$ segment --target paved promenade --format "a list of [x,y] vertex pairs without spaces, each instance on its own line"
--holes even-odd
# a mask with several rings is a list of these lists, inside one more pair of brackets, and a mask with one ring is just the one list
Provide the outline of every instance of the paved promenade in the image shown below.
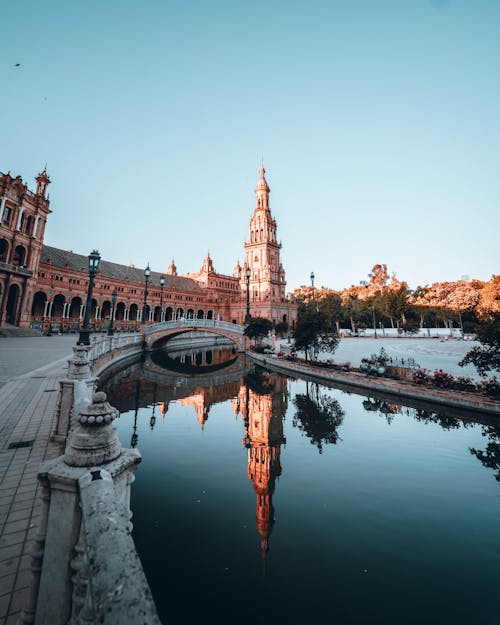
[[46,459],[57,457],[62,451],[59,445],[49,441],[53,425],[59,386],[58,381],[64,375],[68,359],[72,354],[72,346],[76,344],[76,335],[47,337],[0,337],[0,625],[14,625],[29,595],[30,573],[30,550],[37,530],[40,506],[37,496],[38,488],[36,476],[41,462]]

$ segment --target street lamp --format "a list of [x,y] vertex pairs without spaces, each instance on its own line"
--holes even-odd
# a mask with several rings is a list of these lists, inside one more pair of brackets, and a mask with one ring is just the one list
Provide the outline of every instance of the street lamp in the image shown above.
[[313,304],[315,300],[314,291],[314,282],[315,276],[314,272],[311,272],[310,276],[312,288],[312,300]]
[[114,334],[113,323],[114,323],[115,311],[117,297],[117,293],[116,288],[111,295],[112,301],[112,309],[111,313],[110,324],[108,330],[108,335],[111,336]]
[[248,266],[245,273],[246,287],[247,287],[246,292],[246,313],[244,322],[246,326],[247,325],[249,324],[251,320],[250,309],[250,292],[249,287],[251,272],[251,270]]
[[373,304],[371,305],[372,315],[372,316],[374,332],[374,337],[375,339],[379,337],[377,337],[377,332],[375,314],[375,308]]
[[165,278],[163,274],[162,273],[159,280],[160,284],[160,322],[164,320],[163,317],[163,289],[165,282]]
[[142,318],[142,322],[146,324],[147,308],[148,283],[151,273],[151,271],[148,262],[148,264],[144,271],[145,282],[144,295],[143,305]]
[[94,249],[88,257],[88,261],[89,281],[83,325],[80,330],[79,338],[77,344],[80,345],[90,345],[90,337],[89,322],[93,288],[95,276],[98,271],[101,258],[99,252]]

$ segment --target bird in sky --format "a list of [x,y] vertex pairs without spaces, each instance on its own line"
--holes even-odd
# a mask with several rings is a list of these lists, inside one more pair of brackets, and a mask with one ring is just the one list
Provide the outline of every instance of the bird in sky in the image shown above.
[[20,67],[21,64],[19,63],[17,63],[13,66],[18,67]]

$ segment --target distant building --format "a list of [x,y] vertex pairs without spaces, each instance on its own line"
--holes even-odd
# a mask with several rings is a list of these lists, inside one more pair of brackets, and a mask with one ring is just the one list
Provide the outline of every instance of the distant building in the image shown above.
[[[261,167],[256,192],[256,207],[250,220],[248,240],[245,244],[245,262],[243,268],[237,263],[232,276],[216,272],[209,252],[198,273],[179,276],[173,259],[164,274],[164,286],[160,284],[161,272],[152,271],[149,281],[146,311],[147,319],[142,320],[145,282],[143,269],[102,260],[95,284],[90,317],[91,327],[96,330],[106,329],[112,313],[112,292],[117,294],[114,320],[116,329],[129,330],[137,328],[143,322],[155,322],[183,317],[217,319],[242,324],[245,320],[247,289],[246,269],[250,268],[250,312],[253,317],[264,316],[276,323],[284,321],[293,326],[297,315],[297,303],[285,295],[285,273],[280,260],[281,245],[276,238],[277,225],[269,210],[269,188]],[[64,332],[77,330],[84,316],[88,283],[88,261],[86,256],[44,245],[43,241],[47,218],[51,211],[46,189],[51,182],[45,169],[36,177],[37,191],[32,193],[19,177],[0,173],[0,326],[10,324],[22,327],[36,327],[46,332],[50,327]]]

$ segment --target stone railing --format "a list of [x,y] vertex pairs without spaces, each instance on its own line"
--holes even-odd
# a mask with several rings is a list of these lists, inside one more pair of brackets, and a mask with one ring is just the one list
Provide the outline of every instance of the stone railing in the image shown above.
[[121,448],[113,422],[119,412],[107,402],[105,392],[94,393],[95,381],[88,356],[94,348],[96,359],[106,353],[97,343],[92,346],[76,346],[66,382],[72,386],[72,403],[67,423],[68,433],[64,455],[42,464],[38,476],[41,487],[42,509],[32,557],[32,580],[30,597],[19,622],[25,625],[86,625],[97,623],[108,625],[161,625],[131,534],[130,487],[134,479],[133,471],[141,459],[139,451]]
[[220,330],[224,330],[230,333],[235,334],[243,335],[245,327],[239,325],[214,319],[181,318],[176,320],[149,324],[144,326],[144,332],[146,336],[149,334],[165,330],[169,330],[179,328],[194,328],[198,329],[216,328]]
[[129,334],[117,334],[112,336],[95,334],[91,335],[91,345],[88,354],[88,359],[93,373],[102,372],[111,361],[115,363],[119,360],[141,351],[143,343],[143,337],[142,333],[131,333]]

